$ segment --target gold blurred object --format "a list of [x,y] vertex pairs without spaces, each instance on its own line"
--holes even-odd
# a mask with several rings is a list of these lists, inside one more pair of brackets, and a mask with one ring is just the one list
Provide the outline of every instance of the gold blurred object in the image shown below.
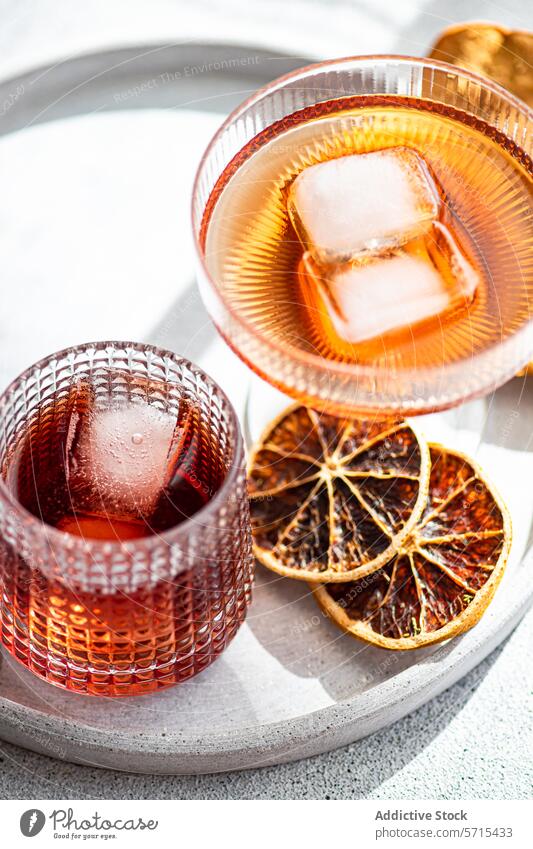
[[[442,31],[428,55],[432,58],[465,68],[479,74],[490,78],[533,107],[533,32],[510,30],[499,25],[483,22],[470,22],[451,26]],[[519,375],[533,375],[533,360]]]
[[429,57],[463,67],[474,72],[491,78],[531,106],[533,106],[533,33],[525,31],[513,31],[497,25],[483,22],[469,22],[449,27],[441,33],[430,52]]

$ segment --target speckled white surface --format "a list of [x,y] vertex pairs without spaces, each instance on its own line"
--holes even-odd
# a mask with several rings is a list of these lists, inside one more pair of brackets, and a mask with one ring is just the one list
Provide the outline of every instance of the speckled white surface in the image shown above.
[[[510,798],[529,797],[533,780],[531,765],[531,676],[530,647],[533,634],[533,613],[529,613],[506,643],[459,683],[410,716],[384,731],[344,749],[300,763],[229,775],[189,777],[148,777],[68,765],[0,742],[3,761],[0,770],[0,798]],[[86,4],[53,0],[0,0],[0,71],[2,75],[54,57],[114,44],[164,38],[180,40],[200,35],[248,41],[253,37],[271,45],[281,38],[280,46],[295,48],[295,31],[308,52],[338,54],[361,52],[423,52],[438,30],[451,21],[489,17],[516,26],[532,28],[525,3],[509,0],[504,7],[479,0],[440,2],[406,2],[401,8],[389,2],[331,3],[325,13],[324,4],[298,1],[285,10],[295,25],[277,33],[274,3],[258,2],[243,15],[240,0],[222,4],[207,0],[196,1],[194,14],[189,12],[189,4],[159,0],[150,3],[150,15],[138,0],[91,4],[90,13]]]

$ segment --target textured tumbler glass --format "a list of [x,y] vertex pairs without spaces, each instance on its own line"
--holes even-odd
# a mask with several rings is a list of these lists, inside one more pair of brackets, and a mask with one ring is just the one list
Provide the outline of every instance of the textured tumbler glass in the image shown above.
[[[169,352],[150,346],[131,343],[104,342],[67,349],[36,363],[15,380],[0,397],[0,523],[1,643],[15,658],[45,680],[78,693],[118,696],[150,692],[182,681],[205,669],[226,647],[244,620],[251,593],[252,559],[242,440],[235,412],[219,387],[199,368]],[[135,468],[127,477],[129,455],[146,460],[146,477],[136,487]],[[184,420],[171,439],[179,473],[175,474],[164,447],[177,421]],[[79,519],[81,509],[99,514],[104,518]],[[102,538],[96,538],[104,522],[111,522]],[[132,524],[124,514],[136,514]],[[119,442],[112,424],[118,424]]]
[[[204,154],[196,177],[191,218],[197,247],[199,286],[208,309],[221,334],[234,351],[261,377],[286,394],[314,408],[345,416],[355,413],[408,415],[437,411],[490,392],[514,375],[533,356],[533,270],[530,240],[513,238],[514,228],[531,212],[509,198],[507,206],[508,229],[500,213],[489,226],[479,217],[471,221],[481,265],[490,251],[497,254],[497,277],[491,284],[486,308],[470,327],[470,313],[456,331],[444,322],[429,357],[417,345],[405,346],[409,356],[397,356],[394,348],[368,361],[327,358],[311,346],[291,308],[301,296],[279,284],[280,243],[273,241],[268,247],[279,263],[260,289],[253,275],[267,254],[245,256],[244,240],[236,240],[235,254],[221,272],[217,267],[232,220],[245,220],[248,232],[269,233],[271,209],[255,219],[247,207],[239,214],[231,207],[216,221],[217,203],[240,169],[264,148],[284,163],[283,148],[292,144],[287,133],[303,121],[324,121],[341,109],[355,112],[368,103],[387,108],[402,99],[411,109],[457,117],[464,127],[474,128],[524,164],[524,178],[531,177],[533,111],[500,86],[463,69],[432,60],[397,56],[365,56],[331,60],[300,69],[270,83],[238,107],[219,128]],[[258,180],[273,193],[287,190],[282,166],[276,178]],[[501,213],[503,199],[497,193],[483,201],[492,212]],[[251,166],[242,182],[245,187],[253,182]],[[463,186],[476,199],[479,186]],[[214,237],[212,253],[208,243],[215,229],[224,238]],[[247,262],[239,278],[232,270]],[[465,355],[455,356],[455,350],[466,350]]]

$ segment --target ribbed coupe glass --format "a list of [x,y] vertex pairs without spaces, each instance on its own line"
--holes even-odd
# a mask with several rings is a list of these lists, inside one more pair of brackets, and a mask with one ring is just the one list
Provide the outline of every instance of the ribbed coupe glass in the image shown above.
[[[225,648],[244,620],[251,593],[252,563],[243,445],[235,412],[223,392],[200,368],[165,350],[133,343],[103,342],[66,349],[35,364],[18,377],[0,397],[0,533],[1,643],[18,661],[49,682],[79,693],[120,696],[150,692],[183,681],[207,667]],[[167,443],[174,444],[178,433],[177,460],[167,476]]]
[[[501,87],[467,71],[432,60],[390,56],[367,56],[322,62],[276,80],[246,101],[225,121],[208,146],[197,173],[192,206],[193,229],[197,245],[200,289],[214,322],[227,343],[259,375],[286,394],[316,408],[336,414],[411,415],[445,409],[495,389],[519,370],[533,356],[532,148],[532,110]],[[352,358],[326,354],[313,328],[309,329],[296,282],[299,246],[285,215],[287,193],[292,181],[308,164],[344,154],[397,146],[412,147],[426,159],[445,190],[446,212],[469,241],[482,280],[471,308],[394,340],[387,337],[358,349]]]

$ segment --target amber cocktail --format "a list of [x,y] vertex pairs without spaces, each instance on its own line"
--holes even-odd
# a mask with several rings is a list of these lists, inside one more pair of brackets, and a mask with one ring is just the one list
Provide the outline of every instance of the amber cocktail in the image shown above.
[[531,109],[493,83],[439,62],[398,57],[366,57],[322,63],[284,77],[257,93],[228,119],[211,142],[199,170],[193,203],[193,222],[199,250],[201,291],[223,337],[254,371],[282,391],[312,407],[339,414],[415,414],[446,408],[496,388],[526,363],[533,353],[532,299],[533,295]]

